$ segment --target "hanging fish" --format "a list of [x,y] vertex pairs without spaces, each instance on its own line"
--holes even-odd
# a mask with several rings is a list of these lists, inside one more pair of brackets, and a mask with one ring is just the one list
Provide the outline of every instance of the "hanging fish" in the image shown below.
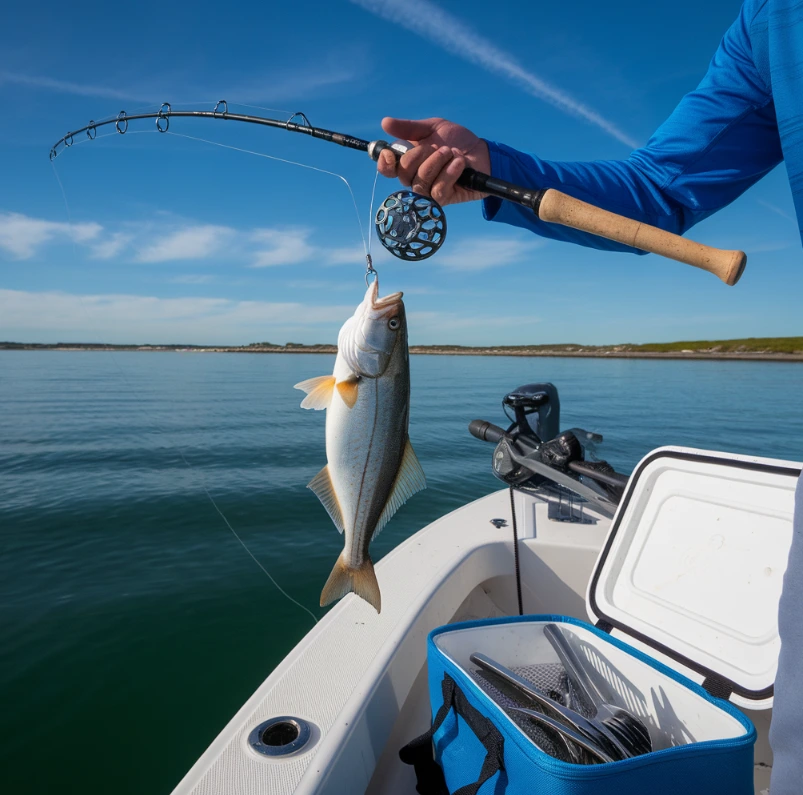
[[345,545],[322,591],[320,603],[322,607],[353,591],[381,612],[381,595],[369,552],[369,544],[406,500],[426,486],[424,473],[408,438],[410,387],[407,329],[402,292],[378,298],[378,282],[375,278],[352,317],[348,319],[339,332],[338,351],[333,374],[309,379],[294,386],[307,393],[301,408],[327,409],[326,434],[327,465],[308,484],[326,508],[339,531],[344,533]]

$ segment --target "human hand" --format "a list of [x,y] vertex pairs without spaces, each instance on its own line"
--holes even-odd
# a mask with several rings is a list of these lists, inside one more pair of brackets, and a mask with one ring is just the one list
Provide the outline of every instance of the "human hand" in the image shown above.
[[384,177],[398,177],[402,184],[425,196],[430,196],[443,206],[450,204],[482,199],[486,194],[461,187],[455,183],[466,167],[471,167],[486,174],[490,173],[490,158],[487,144],[466,128],[441,118],[433,118],[422,120],[406,120],[387,117],[382,120],[382,128],[390,136],[410,141],[415,146],[398,160],[392,152],[386,150],[381,152],[378,161],[378,170]]

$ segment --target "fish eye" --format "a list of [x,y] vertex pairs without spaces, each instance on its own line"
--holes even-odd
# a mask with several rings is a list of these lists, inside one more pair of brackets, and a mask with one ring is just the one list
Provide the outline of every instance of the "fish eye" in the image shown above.
[[400,322],[398,317],[392,317],[388,322],[388,328],[392,330],[396,330],[400,327]]

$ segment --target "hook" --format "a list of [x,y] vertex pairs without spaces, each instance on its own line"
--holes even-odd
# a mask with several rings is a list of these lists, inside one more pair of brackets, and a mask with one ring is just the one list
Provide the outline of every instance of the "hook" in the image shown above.
[[126,117],[126,113],[123,109],[118,115],[115,124],[118,133],[123,134],[127,131],[128,127],[128,121]]

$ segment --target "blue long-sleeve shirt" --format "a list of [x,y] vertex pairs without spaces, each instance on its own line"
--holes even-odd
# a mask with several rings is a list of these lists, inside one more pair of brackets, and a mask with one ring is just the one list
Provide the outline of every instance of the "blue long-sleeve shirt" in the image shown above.
[[[503,145],[489,142],[492,175],[524,186],[553,187],[604,208],[680,234],[736,198],[780,162],[785,159],[800,228],[803,224],[803,0],[746,0],[738,18],[725,35],[701,84],[685,97],[644,148],[634,151],[626,161],[558,163],[546,161]],[[773,795],[799,795],[803,790],[803,478],[798,482],[792,542],[779,610],[780,653],[770,738],[774,759],[770,790]],[[489,197],[482,204],[486,218],[526,228],[541,235],[603,249],[634,251],[627,247],[556,224],[544,223],[520,206]]]
[[[725,35],[699,87],[683,98],[673,113],[644,146],[622,161],[551,162],[490,141],[491,174],[516,184],[558,189],[575,197],[620,214],[679,234],[729,204],[785,158],[800,226],[803,227],[803,2],[799,0],[746,0],[739,16]],[[540,235],[606,250],[631,251],[635,249],[560,225],[539,221],[528,209],[491,197],[482,202],[485,218],[523,227]]]

